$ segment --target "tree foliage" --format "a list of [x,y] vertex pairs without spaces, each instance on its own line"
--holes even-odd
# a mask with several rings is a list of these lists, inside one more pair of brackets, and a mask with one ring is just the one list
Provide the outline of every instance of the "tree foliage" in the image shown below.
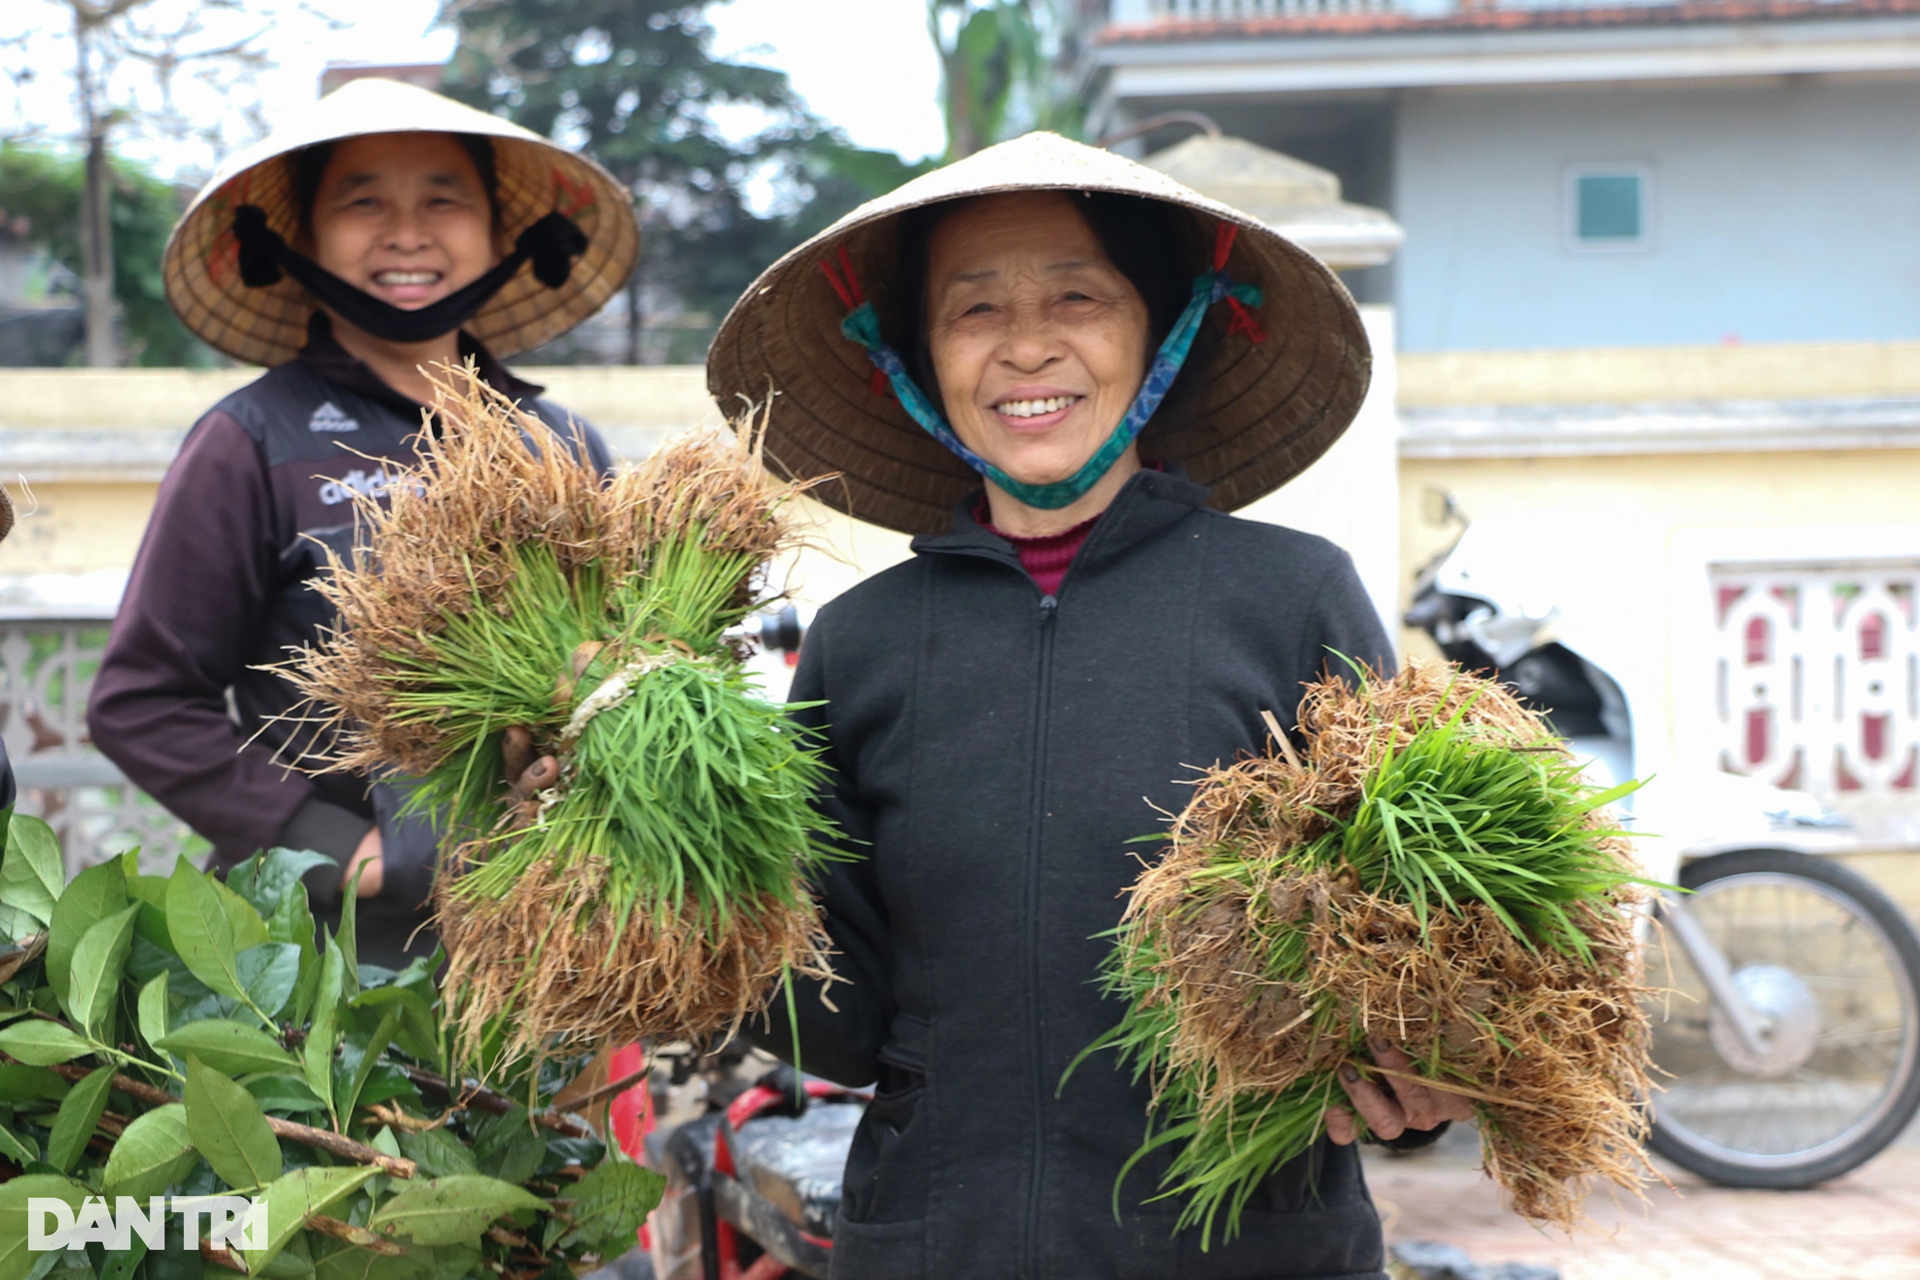
[[675,339],[652,353],[670,360],[700,359],[720,316],[766,264],[864,199],[891,189],[919,170],[891,153],[859,149],[810,113],[781,71],[715,58],[707,12],[714,0],[449,0],[442,14],[459,26],[460,38],[444,91],[590,154],[635,192],[641,210],[643,243],[639,282],[628,298],[646,301],[652,323],[673,322]]
[[929,31],[942,65],[942,96],[948,136],[948,162],[1036,128],[1077,136],[1084,110],[1063,92],[1056,73],[1060,26],[1052,0],[927,0]]
[[[214,354],[180,323],[165,299],[161,271],[164,247],[180,208],[174,187],[129,160],[116,159],[113,166],[114,293],[124,312],[129,363],[151,366],[212,365]],[[45,247],[57,263],[78,278],[84,272],[80,227],[85,163],[79,155],[16,143],[0,143],[0,202],[8,219],[24,218],[27,242]]]
[[[534,1280],[631,1249],[640,1222],[658,1200],[663,1180],[606,1147],[580,1117],[553,1109],[553,1098],[583,1063],[559,1058],[497,1082],[506,1093],[446,1083],[447,1044],[432,976],[438,956],[396,973],[357,962],[350,893],[338,936],[316,931],[300,876],[329,858],[281,849],[254,856],[219,882],[182,860],[170,878],[139,874],[133,854],[87,870],[65,884],[55,837],[43,821],[14,815],[0,864],[0,1280],[196,1280],[231,1270],[285,1280],[455,1280],[472,1275]],[[153,1253],[136,1234],[131,1251],[28,1252],[27,1196],[57,1197],[78,1208],[85,1197],[205,1196],[232,1192],[265,1200],[269,1220],[265,1247],[187,1251],[178,1217],[170,1219],[166,1247]]]

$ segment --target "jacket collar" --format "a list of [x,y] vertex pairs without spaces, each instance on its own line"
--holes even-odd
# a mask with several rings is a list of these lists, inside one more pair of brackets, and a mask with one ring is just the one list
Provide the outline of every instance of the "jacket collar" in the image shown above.
[[[316,309],[309,319],[308,341],[295,358],[326,378],[414,418],[424,406],[388,386],[371,368],[342,347],[332,329],[329,315]],[[493,388],[520,402],[540,397],[545,388],[515,376],[478,341],[462,330],[458,335],[458,348],[461,358],[473,357],[483,380]]]
[[[1144,469],[1130,478],[1094,525],[1075,561],[1074,572],[1085,572],[1120,557],[1130,549],[1160,534],[1204,504],[1210,489],[1188,480],[1181,469],[1169,463],[1165,470]],[[1018,565],[1018,556],[1011,543],[977,521],[973,513],[981,497],[978,490],[956,505],[953,532],[943,535],[918,535],[910,543],[915,554],[955,554],[991,557]]]

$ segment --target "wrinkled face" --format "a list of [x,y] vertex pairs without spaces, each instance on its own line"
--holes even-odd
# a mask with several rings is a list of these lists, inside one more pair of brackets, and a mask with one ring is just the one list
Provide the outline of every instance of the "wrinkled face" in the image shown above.
[[929,242],[926,319],[932,361],[950,424],[969,448],[1023,484],[1050,484],[1073,475],[1111,434],[1143,382],[1150,356],[1148,307],[1136,288],[1109,260],[1096,234],[1066,192],[1000,194],[971,201],[940,221]]
[[474,281],[498,261],[491,208],[479,173],[467,152],[450,135],[437,133],[396,133],[361,136],[340,142],[332,152],[311,210],[315,261],[350,284],[394,306],[409,310],[425,307]]

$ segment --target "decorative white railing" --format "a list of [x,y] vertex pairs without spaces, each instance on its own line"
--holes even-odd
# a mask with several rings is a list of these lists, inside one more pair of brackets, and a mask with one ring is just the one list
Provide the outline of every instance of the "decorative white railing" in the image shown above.
[[144,870],[165,875],[179,854],[195,843],[190,831],[134,785],[88,741],[85,723],[86,697],[107,639],[108,617],[0,617],[0,728],[20,791],[17,810],[47,819],[60,835],[69,874],[138,846]]
[[1837,564],[1715,565],[1712,570],[1717,650],[1713,689],[1721,768],[1812,793],[1826,800],[1920,794],[1920,561],[1863,561]]

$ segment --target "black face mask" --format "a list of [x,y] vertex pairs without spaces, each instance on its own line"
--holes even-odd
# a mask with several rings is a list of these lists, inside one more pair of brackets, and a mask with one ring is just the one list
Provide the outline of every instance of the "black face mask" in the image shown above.
[[243,204],[234,211],[233,230],[238,244],[241,279],[248,287],[266,287],[278,282],[284,273],[306,288],[311,295],[357,328],[381,340],[399,343],[419,343],[456,331],[507,284],[524,263],[531,261],[535,278],[550,289],[559,289],[569,278],[573,258],[585,252],[589,242],[584,232],[567,216],[553,211],[533,223],[518,236],[514,250],[478,280],[426,307],[411,311],[390,305],[353,286],[296,251],[269,225],[263,209]]

